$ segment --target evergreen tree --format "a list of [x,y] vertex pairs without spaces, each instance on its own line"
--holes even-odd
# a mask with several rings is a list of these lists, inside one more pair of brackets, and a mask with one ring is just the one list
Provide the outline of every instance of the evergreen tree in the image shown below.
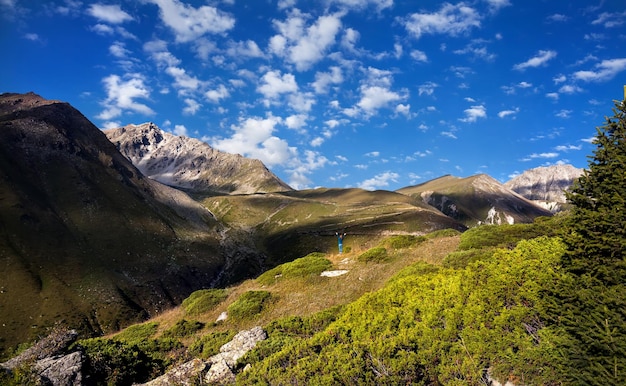
[[562,259],[562,266],[569,275],[559,285],[555,322],[566,330],[573,339],[564,352],[571,365],[568,383],[592,385],[626,384],[626,101],[615,103],[614,116],[606,119],[606,124],[598,128],[594,143],[597,147],[590,159],[589,166],[568,194],[568,199],[573,205],[571,220],[563,237],[567,250]]

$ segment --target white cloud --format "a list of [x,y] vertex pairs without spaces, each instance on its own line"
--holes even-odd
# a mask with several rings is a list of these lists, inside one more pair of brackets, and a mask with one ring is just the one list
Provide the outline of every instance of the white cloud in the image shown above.
[[258,47],[257,43],[251,40],[248,40],[244,42],[230,42],[227,51],[228,55],[235,58],[247,57],[252,58],[262,58],[265,56],[261,49]]
[[273,135],[277,125],[282,123],[282,119],[272,116],[265,118],[254,117],[240,120],[239,125],[232,125],[233,135],[229,138],[214,138],[211,145],[215,148],[226,152],[243,155],[247,157],[255,158],[260,160],[268,167],[285,164],[297,158],[297,153],[296,148],[290,147],[286,141]]
[[188,136],[186,127],[183,125],[175,125],[173,133],[178,136]]
[[559,156],[559,153],[553,152],[547,152],[545,153],[534,153],[521,160],[522,161],[529,161],[535,159],[548,159],[555,158]]
[[287,171],[290,172],[289,185],[297,189],[303,189],[308,187],[311,182],[306,175],[311,173],[316,170],[325,166],[329,161],[326,157],[315,151],[308,150],[304,152],[304,160],[298,159],[293,160],[293,164]]
[[496,11],[504,7],[509,6],[511,5],[510,0],[485,0],[493,11]]
[[88,14],[103,22],[114,24],[119,24],[123,23],[127,21],[133,20],[132,16],[127,13],[121,9],[120,5],[114,5],[92,4],[87,11]]
[[422,51],[418,50],[412,50],[410,54],[410,55],[415,61],[420,62],[428,62],[428,58],[426,54]]
[[26,33],[24,36],[25,39],[33,41],[37,41],[41,39],[40,38],[38,34],[34,33]]
[[146,115],[154,115],[154,111],[145,104],[137,102],[136,99],[149,99],[150,93],[141,76],[134,74],[129,74],[127,80],[123,80],[119,75],[111,75],[103,79],[104,86],[107,96],[103,103],[105,110],[100,113],[97,117],[103,120],[109,120],[121,116],[124,111],[129,111]]
[[289,116],[285,120],[285,124],[288,128],[296,130],[299,130],[306,126],[306,124],[308,117],[306,114],[297,114]]
[[555,84],[559,84],[565,82],[567,79],[565,75],[560,74],[560,75],[557,76],[553,78],[553,80]]
[[295,64],[297,70],[302,71],[306,70],[323,58],[328,50],[335,42],[335,38],[341,27],[340,15],[330,15],[320,16],[313,25],[305,28],[306,22],[306,15],[303,15],[299,10],[295,9],[290,14],[287,20],[283,22],[275,20],[274,25],[280,34],[273,36],[270,40],[270,51],[275,54],[284,58],[289,62]]
[[605,12],[602,13],[590,24],[595,25],[602,25],[606,28],[611,28],[618,27],[624,24],[624,20],[626,19],[626,11],[622,12],[617,12],[613,13]]
[[561,110],[555,114],[555,116],[566,119],[571,117],[572,110],[569,110],[563,109]]
[[626,58],[618,58],[614,59],[604,60],[594,66],[595,70],[578,71],[573,74],[574,78],[580,80],[588,82],[598,82],[610,80],[618,74],[626,69]]
[[498,113],[498,117],[503,118],[507,117],[508,116],[517,114],[519,112],[519,108],[515,108],[514,110],[505,110],[501,111]]
[[433,94],[435,90],[436,87],[438,87],[438,84],[429,81],[419,86],[418,87],[418,95],[421,96],[422,94],[429,95],[429,96]]
[[514,65],[513,68],[516,70],[524,70],[530,67],[537,67],[545,65],[548,61],[556,57],[557,53],[551,50],[540,50],[537,55],[531,58],[525,62]]
[[349,8],[359,10],[365,9],[367,7],[371,4],[375,6],[375,8],[379,11],[393,6],[393,0],[331,0],[330,2]]
[[372,115],[379,109],[388,105],[389,103],[403,99],[401,95],[384,87],[366,85],[361,87],[361,91],[362,95],[361,99],[356,105],[368,115]]
[[166,72],[174,78],[174,86],[179,89],[179,93],[184,94],[197,91],[201,87],[202,83],[199,79],[186,73],[186,70],[178,67],[167,67]]
[[210,90],[205,93],[205,96],[210,102],[215,103],[219,103],[220,100],[227,98],[231,95],[230,94],[227,88],[223,85],[218,85],[220,86],[216,89]]
[[298,91],[298,87],[294,75],[288,73],[283,75],[280,71],[267,71],[261,79],[262,83],[257,87],[257,91],[262,94],[267,98],[272,99],[277,97],[285,93],[292,93]]
[[465,118],[459,119],[460,121],[469,123],[472,122],[476,122],[478,118],[487,118],[486,109],[483,105],[478,105],[476,106],[472,106],[468,109],[464,110],[465,116]]
[[554,100],[558,100],[559,98],[559,94],[554,92],[552,93],[548,93],[547,92],[546,97],[550,98]]
[[196,100],[189,98],[188,98],[184,100],[186,106],[183,110],[183,114],[195,115],[195,113],[203,106],[196,101]]
[[235,24],[235,19],[227,13],[223,12],[212,6],[202,6],[195,8],[187,4],[182,3],[178,0],[148,0],[159,7],[161,19],[165,25],[173,31],[177,42],[190,42],[208,33],[219,34],[227,31],[233,28]]
[[572,151],[577,151],[582,149],[582,146],[580,145],[577,146],[573,145],[561,145],[555,147],[555,150],[561,152],[561,151],[565,152]]
[[316,93],[320,94],[324,94],[328,92],[329,85],[337,84],[341,84],[343,81],[343,75],[340,67],[332,66],[330,68],[330,72],[317,72],[315,75],[315,80],[312,85]]
[[109,47],[109,52],[114,56],[118,58],[125,58],[129,56],[130,55],[130,51],[129,50],[125,48],[125,44],[121,42],[116,42]]
[[377,175],[370,179],[365,180],[359,184],[359,187],[366,190],[374,190],[383,188],[389,186],[389,182],[398,182],[399,174],[394,172],[388,171]]
[[439,11],[435,13],[415,13],[410,15],[403,25],[415,38],[419,39],[423,34],[443,34],[455,36],[467,32],[471,29],[480,27],[480,16],[477,11],[463,3],[455,5],[444,3]]
[[578,86],[574,85],[563,85],[563,86],[559,88],[559,92],[563,94],[572,94],[579,93],[583,91],[583,89]]

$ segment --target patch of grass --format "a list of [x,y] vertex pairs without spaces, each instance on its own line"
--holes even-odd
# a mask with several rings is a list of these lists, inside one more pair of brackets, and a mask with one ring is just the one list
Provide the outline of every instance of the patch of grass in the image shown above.
[[115,339],[129,343],[134,344],[148,339],[153,337],[157,332],[159,324],[156,322],[149,322],[145,323],[129,326],[121,332],[115,336]]
[[272,294],[267,291],[247,291],[240,296],[237,300],[228,307],[229,320],[231,318],[238,320],[243,319],[249,319],[261,313],[264,309],[268,305],[274,300]]
[[380,263],[386,261],[388,258],[387,249],[383,247],[378,246],[370,249],[363,253],[359,255],[357,259],[362,262],[373,262]]
[[289,278],[309,277],[318,277],[320,273],[332,267],[332,263],[324,257],[326,254],[315,252],[303,257],[288,263],[283,264],[268,271],[258,277],[257,280],[260,284],[267,285],[275,284],[278,279],[284,280]]
[[184,319],[180,319],[175,325],[171,327],[163,333],[163,338],[182,338],[187,337],[192,335],[203,328],[205,324],[201,322],[197,321],[188,321]]
[[182,302],[182,307],[187,315],[198,315],[212,310],[228,297],[228,291],[224,289],[202,289],[194,292]]
[[423,236],[428,239],[432,239],[445,237],[449,237],[456,236],[461,234],[461,232],[455,229],[449,228],[445,229],[434,231]]

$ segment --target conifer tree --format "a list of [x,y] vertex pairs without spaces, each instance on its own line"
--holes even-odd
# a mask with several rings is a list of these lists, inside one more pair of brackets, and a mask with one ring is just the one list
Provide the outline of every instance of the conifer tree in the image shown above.
[[571,365],[567,383],[591,385],[625,384],[626,380],[626,100],[615,104],[614,117],[607,117],[605,125],[598,128],[594,143],[597,147],[590,158],[589,167],[574,185],[567,198],[573,205],[571,220],[564,235],[567,250],[562,259],[562,266],[569,274],[559,288],[558,322],[568,333],[572,339],[565,349],[565,354]]

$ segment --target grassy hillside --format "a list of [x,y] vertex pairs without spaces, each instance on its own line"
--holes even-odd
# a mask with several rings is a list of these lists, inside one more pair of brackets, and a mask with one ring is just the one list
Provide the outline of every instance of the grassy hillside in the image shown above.
[[465,227],[430,207],[408,196],[388,191],[376,191],[372,192],[359,189],[321,189],[240,196],[224,196],[206,197],[200,200],[223,223],[235,229],[245,229],[256,239],[257,245],[267,256],[266,268],[315,252],[331,253],[337,250],[336,232],[344,232],[348,234],[345,245],[350,248],[368,248],[376,244],[380,238],[394,234],[413,234],[418,235],[446,228],[464,230]]
[[[418,384],[479,384],[489,375],[501,380],[549,384],[559,377],[562,363],[554,347],[562,337],[555,331],[543,329],[540,288],[560,275],[555,262],[563,247],[557,238],[545,237],[557,233],[558,222],[546,219],[534,224],[479,227],[460,235],[451,230],[438,231],[423,236],[407,235],[388,236],[365,248],[355,245],[346,253],[314,253],[276,267],[256,278],[228,288],[197,291],[180,306],[149,321],[129,328],[114,336],[78,342],[91,356],[114,362],[108,371],[98,375],[104,381],[119,381],[124,373],[134,381],[144,381],[191,357],[209,358],[238,331],[257,325],[262,325],[270,337],[240,361],[241,366],[250,363],[252,369],[238,375],[239,384],[292,384],[296,383],[365,384],[392,384],[411,382]],[[336,277],[321,277],[322,270],[347,270],[346,274]],[[224,311],[230,315],[226,320],[215,322]],[[471,261],[462,253],[475,252]]]

